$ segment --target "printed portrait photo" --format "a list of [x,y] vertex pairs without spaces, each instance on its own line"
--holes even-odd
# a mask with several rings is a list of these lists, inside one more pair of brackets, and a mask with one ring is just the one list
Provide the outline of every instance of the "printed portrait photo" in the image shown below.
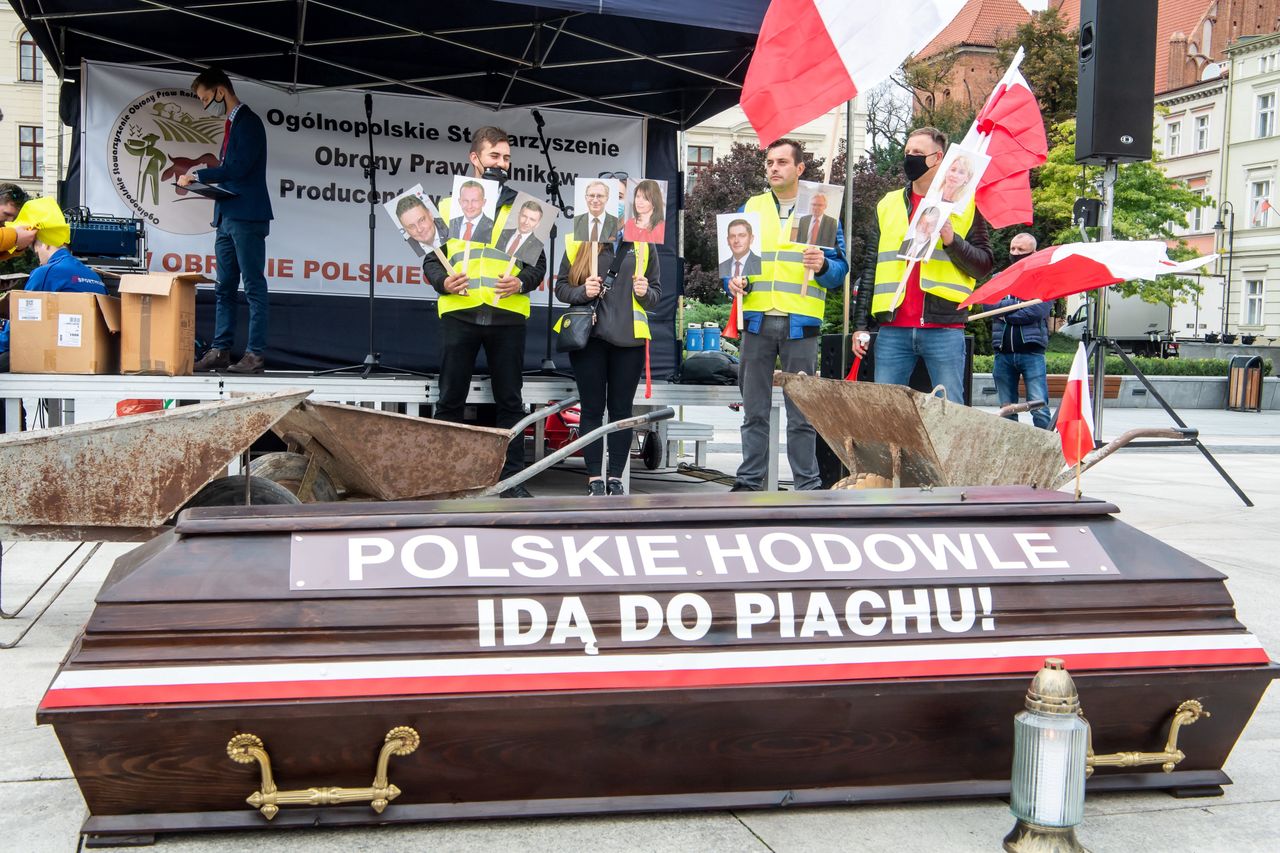
[[436,248],[443,248],[448,239],[447,225],[434,204],[419,185],[415,185],[403,194],[385,203],[384,209],[394,222],[401,236],[415,253],[420,257]]
[[791,243],[836,249],[838,223],[843,201],[843,187],[806,181],[799,181],[799,191],[791,219],[792,226]]
[[755,212],[717,214],[718,272],[722,280],[737,277],[757,276],[762,274],[762,264],[760,252],[760,228],[759,215]]
[[449,233],[453,238],[475,243],[489,244],[493,239],[494,220],[500,187],[497,181],[455,175],[450,203]]
[[947,151],[928,192],[927,196],[957,206],[965,204],[970,199],[979,179],[990,162],[990,158],[977,152],[952,145]]
[[512,203],[511,212],[504,225],[498,239],[497,249],[526,264],[535,264],[549,242],[551,229],[560,211],[549,203],[524,192],[519,192]]
[[614,212],[617,208],[616,200],[622,191],[620,181],[612,178],[590,178],[578,177],[574,186],[574,216],[573,238],[578,241],[613,242],[621,226],[618,216]]
[[623,240],[634,243],[661,243],[665,241],[666,227],[665,221],[667,190],[667,182],[663,180],[647,179],[631,179],[626,184],[626,192],[625,217],[623,225]]
[[939,233],[954,208],[953,204],[930,200],[926,198],[917,208],[908,228],[908,236],[902,245],[898,257],[921,262],[928,259],[939,239]]

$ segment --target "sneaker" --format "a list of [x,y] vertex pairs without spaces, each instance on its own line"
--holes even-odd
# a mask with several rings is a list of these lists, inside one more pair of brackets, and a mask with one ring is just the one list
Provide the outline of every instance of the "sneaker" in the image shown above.
[[604,480],[589,480],[587,491],[588,496],[606,496],[606,488]]
[[625,494],[624,486],[620,478],[609,478],[607,485],[607,494],[611,496],[620,496]]
[[263,373],[265,365],[265,361],[263,357],[255,353],[250,352],[246,352],[240,360],[233,365],[227,368],[228,373],[245,375],[252,374],[259,374]]
[[521,498],[531,498],[534,496],[522,485],[516,485],[500,493],[500,497],[512,499]]
[[761,488],[738,481],[731,487],[730,492],[758,492],[763,491]]
[[196,373],[227,369],[230,365],[230,355],[225,351],[220,349],[210,348],[194,365],[192,370]]

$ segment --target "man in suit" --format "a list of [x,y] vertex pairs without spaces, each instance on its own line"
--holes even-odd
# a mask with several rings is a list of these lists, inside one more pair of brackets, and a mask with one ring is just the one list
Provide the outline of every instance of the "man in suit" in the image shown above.
[[[273,216],[266,181],[267,145],[265,129],[261,119],[237,98],[229,78],[219,69],[209,68],[196,77],[191,88],[206,110],[226,116],[220,165],[199,169],[178,178],[179,187],[197,181],[216,185],[236,195],[215,201],[213,224],[216,228],[215,253],[217,266],[215,330],[211,349],[195,364],[195,371],[227,370],[238,374],[254,374],[263,372],[267,345],[269,300],[265,271],[266,254],[265,243]],[[232,366],[230,360],[236,325],[236,294],[242,279],[249,308],[248,339],[243,357]]]
[[534,233],[544,214],[544,209],[538,201],[526,200],[519,210],[517,217],[517,227],[504,229],[496,245],[509,256],[516,257],[528,263],[535,263],[543,251],[543,243]]
[[408,237],[427,250],[442,247],[447,236],[444,220],[435,218],[422,199],[415,195],[410,194],[401,198],[396,207],[397,218]]
[[587,212],[576,216],[574,220],[574,240],[581,242],[612,242],[620,228],[620,222],[616,215],[604,212],[606,205],[610,200],[610,192],[607,184],[602,181],[591,181],[584,190]]
[[837,221],[832,217],[825,215],[828,204],[826,196],[820,192],[815,194],[810,203],[810,214],[799,218],[794,241],[801,244],[825,247],[834,247],[837,233]]
[[458,202],[463,215],[450,220],[450,235],[467,242],[488,243],[492,236],[493,220],[484,214],[485,192],[483,185],[477,181],[466,181],[460,186]]
[[732,254],[730,258],[720,263],[718,273],[722,279],[749,276],[757,276],[761,274],[761,258],[759,254],[751,251],[753,236],[751,224],[747,219],[735,219],[730,222],[727,228],[727,242]]

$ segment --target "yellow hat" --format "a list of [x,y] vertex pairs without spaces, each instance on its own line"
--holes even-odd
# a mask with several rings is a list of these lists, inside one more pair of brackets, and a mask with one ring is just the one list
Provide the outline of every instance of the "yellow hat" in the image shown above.
[[46,245],[57,248],[66,245],[70,239],[70,228],[56,200],[51,197],[42,197],[29,200],[22,207],[17,217],[11,224],[17,226],[31,227],[37,229],[37,239]]

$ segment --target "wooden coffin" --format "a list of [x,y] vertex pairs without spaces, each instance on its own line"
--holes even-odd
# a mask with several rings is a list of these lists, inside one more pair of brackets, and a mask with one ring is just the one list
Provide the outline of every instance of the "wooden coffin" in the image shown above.
[[[1154,766],[1098,769],[1089,788],[1211,790],[1230,781],[1221,769],[1277,668],[1237,618],[1220,573],[1115,519],[1108,503],[1018,487],[859,492],[486,501],[193,510],[182,515],[175,530],[119,559],[98,596],[96,607],[43,699],[37,720],[53,725],[88,806],[89,841],[180,830],[386,823],[442,819],[990,796],[1008,793],[1013,729],[1030,678],[1048,656],[1064,658],[1079,689],[1097,752],[1162,750],[1171,715],[1184,699],[1199,699],[1213,715],[1181,730],[1182,762],[1169,774]],[[279,792],[300,790],[319,806],[271,796],[251,746],[261,742]],[[370,784],[386,742],[387,777]],[[338,788],[364,789],[361,802],[344,802]]]

